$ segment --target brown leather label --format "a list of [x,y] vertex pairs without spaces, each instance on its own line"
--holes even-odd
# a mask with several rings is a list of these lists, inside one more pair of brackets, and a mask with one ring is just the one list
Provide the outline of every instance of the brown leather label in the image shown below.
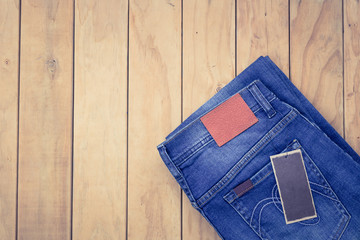
[[239,197],[246,193],[248,191],[253,188],[253,184],[251,180],[249,179],[247,179],[247,180],[237,186],[233,189],[234,191],[237,195]]
[[203,116],[200,119],[214,139],[218,146],[222,146],[223,145],[259,121],[257,118],[248,106],[239,93],[237,93]]

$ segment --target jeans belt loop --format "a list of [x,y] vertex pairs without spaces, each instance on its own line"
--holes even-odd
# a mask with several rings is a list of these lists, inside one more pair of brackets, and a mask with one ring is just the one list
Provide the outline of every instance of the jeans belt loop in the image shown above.
[[268,118],[272,118],[276,113],[276,112],[270,103],[265,97],[260,90],[256,84],[257,83],[254,83],[247,87],[248,89],[255,99],[259,104],[265,111],[268,116]]

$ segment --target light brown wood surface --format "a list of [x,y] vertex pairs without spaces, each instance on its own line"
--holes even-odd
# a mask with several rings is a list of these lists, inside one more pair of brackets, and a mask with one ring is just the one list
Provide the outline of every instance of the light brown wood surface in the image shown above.
[[261,55],[268,55],[285,74],[289,77],[289,30],[288,13],[289,5],[287,0],[274,0],[270,1],[264,0],[258,0],[254,1],[250,0],[244,1],[237,1],[237,71],[236,75],[241,72]]
[[139,0],[130,2],[129,13],[129,91],[128,102],[129,106],[128,139],[128,240],[149,239],[180,239],[181,227],[180,188],[160,158],[156,147],[170,130],[176,127],[181,121],[181,2],[151,1],[146,2]]
[[299,89],[340,134],[343,135],[343,62],[342,37],[342,6],[341,1],[336,0],[324,1],[304,1],[296,0],[291,2],[290,9],[290,76],[292,81]]
[[345,106],[344,104],[345,137],[346,141],[353,147],[355,151],[360,152],[360,79],[360,5],[359,1],[351,0],[345,0],[344,3],[344,96]]
[[66,240],[71,238],[70,232],[71,224],[71,169],[72,135],[72,91],[73,35],[73,2],[68,0],[60,1],[23,1],[21,5],[21,29],[20,62],[19,129],[18,202],[18,239],[59,239]]
[[14,239],[16,236],[16,230],[17,178],[17,157],[18,109],[18,80],[19,28],[19,1],[4,0],[0,2],[0,67],[0,158],[0,239]]
[[360,3],[355,0],[254,0],[177,1],[173,0],[112,0],[108,1],[90,0],[5,0],[0,2],[0,239],[8,240],[85,240],[89,239],[170,240],[211,240],[220,239],[213,228],[193,207],[159,156],[156,146],[174,129],[193,112],[261,55],[268,55],[359,154],[360,150]]
[[73,188],[73,240],[94,239],[126,239],[126,198],[127,184],[126,179],[127,163],[126,159],[127,139],[127,21],[127,1],[99,1],[77,0],[75,7],[74,66],[74,97]]

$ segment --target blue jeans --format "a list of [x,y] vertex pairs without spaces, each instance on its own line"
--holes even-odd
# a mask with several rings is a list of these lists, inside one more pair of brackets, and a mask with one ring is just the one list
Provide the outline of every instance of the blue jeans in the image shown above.
[[[322,116],[268,56],[261,56],[193,113],[174,130],[165,139],[157,148],[163,161],[186,195],[191,203],[214,228],[222,239],[250,239],[318,239],[360,239],[360,157]],[[313,197],[317,217],[286,225],[276,182],[269,156],[296,149],[301,150]],[[239,94],[259,121],[219,147],[200,118],[236,94]],[[239,197],[233,189],[249,179],[253,182],[254,187]]]

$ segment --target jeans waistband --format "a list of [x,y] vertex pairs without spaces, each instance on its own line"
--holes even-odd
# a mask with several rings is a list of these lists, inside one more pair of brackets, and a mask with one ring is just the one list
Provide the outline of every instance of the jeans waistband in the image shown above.
[[[191,122],[182,128],[177,130],[175,134],[168,138],[162,143],[158,147],[161,145],[165,146],[168,156],[176,166],[178,166],[185,161],[199,149],[214,139],[212,137],[199,118],[201,117],[209,112],[213,109],[221,104],[234,95],[233,94],[226,97],[209,109],[205,111]],[[261,110],[265,111],[268,117],[271,118],[276,113],[271,104],[271,101],[275,99],[276,95],[272,92],[262,83],[260,79],[255,79],[247,85],[234,94],[240,94],[243,99],[252,111],[254,113]],[[210,104],[208,101],[204,105]]]

